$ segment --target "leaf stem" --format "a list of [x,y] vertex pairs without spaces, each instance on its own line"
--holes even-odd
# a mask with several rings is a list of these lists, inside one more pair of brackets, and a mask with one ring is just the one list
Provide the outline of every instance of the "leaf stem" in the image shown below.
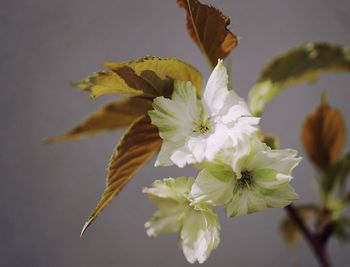
[[313,234],[301,218],[298,213],[295,207],[292,204],[284,208],[288,214],[290,218],[299,229],[302,234],[312,250],[318,261],[321,267],[331,267],[331,264],[328,258],[325,245],[326,243],[321,240],[317,235]]

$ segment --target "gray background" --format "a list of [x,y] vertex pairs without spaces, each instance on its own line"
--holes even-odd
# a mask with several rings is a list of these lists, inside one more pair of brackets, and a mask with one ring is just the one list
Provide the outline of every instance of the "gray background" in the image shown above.
[[[68,83],[102,68],[99,64],[106,60],[122,61],[137,58],[149,54],[164,57],[178,57],[192,63],[208,77],[209,71],[205,61],[185,31],[184,12],[177,7],[175,0],[121,1],[86,1],[2,0],[0,12],[0,68],[1,82],[0,115],[2,125],[0,129],[1,150],[0,157],[1,178],[0,206],[1,210],[0,231],[0,266],[188,266],[177,244],[176,234],[153,239],[147,237],[143,225],[155,209],[141,192],[142,186],[150,185],[153,179],[171,176],[195,174],[192,169],[153,168],[154,159],[145,166],[81,239],[79,235],[82,225],[99,198],[105,183],[105,166],[121,132],[105,134],[80,141],[47,146],[39,145],[42,139],[65,131],[101,105],[116,96],[105,96],[91,101],[86,94],[71,88]],[[273,56],[305,41],[328,41],[349,45],[350,2],[346,0],[329,1],[323,0],[284,1],[270,0],[261,1],[218,0],[210,2],[232,18],[231,29],[241,37],[241,43],[232,55],[234,84],[239,94],[245,97],[256,79],[262,66]],[[305,243],[291,249],[286,246],[278,233],[278,224],[284,210],[273,210],[231,220],[226,219],[223,210],[219,210],[222,221],[221,244],[203,266],[317,266]],[[296,148],[304,155],[299,138],[303,118],[318,104],[322,89],[329,89],[331,103],[343,110],[344,114],[350,114],[349,97],[350,74],[333,74],[324,76],[317,84],[293,88],[278,96],[267,108],[262,121],[263,130],[280,135],[282,146]],[[313,188],[314,170],[305,159],[296,170],[293,183],[303,202],[316,199]],[[350,246],[331,240],[330,251],[335,266],[348,266]],[[346,122],[350,126],[350,115]]]

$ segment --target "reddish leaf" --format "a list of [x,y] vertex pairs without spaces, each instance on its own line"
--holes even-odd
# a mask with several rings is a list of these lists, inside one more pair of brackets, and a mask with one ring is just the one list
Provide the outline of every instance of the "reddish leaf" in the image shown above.
[[302,141],[307,155],[318,168],[324,171],[331,165],[337,161],[345,145],[346,133],[345,125],[343,117],[341,113],[338,109],[330,107],[326,101],[322,101],[320,105],[305,121],[302,131]]
[[202,4],[196,0],[177,0],[178,5],[186,10],[187,16],[187,29],[192,39],[197,45],[209,61],[213,68],[217,63],[218,59],[223,59],[227,57],[233,48],[237,46],[238,42],[238,38],[226,28],[230,23],[230,19],[224,15],[216,8]]

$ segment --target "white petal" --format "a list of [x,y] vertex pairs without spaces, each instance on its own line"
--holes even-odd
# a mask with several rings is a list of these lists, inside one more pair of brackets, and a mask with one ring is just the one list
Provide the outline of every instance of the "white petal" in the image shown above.
[[193,137],[189,138],[187,143],[189,151],[192,153],[195,160],[195,161],[199,163],[203,161],[205,157],[205,153],[207,142],[207,138],[204,136],[196,136],[198,137]]
[[226,69],[221,59],[216,66],[210,76],[203,94],[203,98],[204,106],[205,110],[209,113],[211,117],[218,115],[224,104],[226,98],[229,92],[227,87],[228,83],[228,77]]
[[213,161],[218,152],[223,148],[228,141],[229,136],[228,136],[227,132],[227,128],[226,126],[222,124],[218,124],[215,129],[214,131],[207,139],[206,147],[205,156],[208,161]]
[[219,237],[219,233],[220,227],[215,213],[211,212],[192,211],[187,213],[184,220],[184,224],[180,235],[181,241],[181,245],[185,256],[188,262],[193,263],[197,261],[202,264],[209,256],[214,249],[216,249],[220,241]]
[[184,145],[176,149],[172,154],[170,158],[173,163],[179,167],[182,168],[187,164],[191,164],[196,163],[196,161],[192,153],[189,149],[187,145],[187,144]]
[[224,105],[221,111],[222,118],[224,123],[227,123],[235,121],[239,118],[243,116],[251,116],[251,114],[248,107],[243,98],[239,97],[233,90],[230,90],[225,100]]
[[228,176],[223,168],[221,174],[219,169],[216,176],[221,176],[221,179],[214,177],[210,171],[205,167],[198,175],[193,185],[191,190],[190,197],[194,199],[192,203],[198,203],[203,202],[208,203],[214,205],[222,205],[228,203],[232,199],[233,195],[233,189],[234,185],[233,180],[233,175],[232,171]]

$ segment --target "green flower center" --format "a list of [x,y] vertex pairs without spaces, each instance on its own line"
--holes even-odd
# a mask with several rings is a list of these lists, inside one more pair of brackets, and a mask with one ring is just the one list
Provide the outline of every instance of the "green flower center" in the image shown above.
[[247,171],[242,171],[241,174],[241,178],[239,179],[237,179],[237,188],[243,189],[241,188],[246,188],[250,189],[253,184],[253,177],[251,172]]
[[193,133],[201,134],[201,135],[206,133],[209,132],[210,128],[210,118],[206,116],[204,118],[199,121],[195,122],[194,121],[194,126]]

